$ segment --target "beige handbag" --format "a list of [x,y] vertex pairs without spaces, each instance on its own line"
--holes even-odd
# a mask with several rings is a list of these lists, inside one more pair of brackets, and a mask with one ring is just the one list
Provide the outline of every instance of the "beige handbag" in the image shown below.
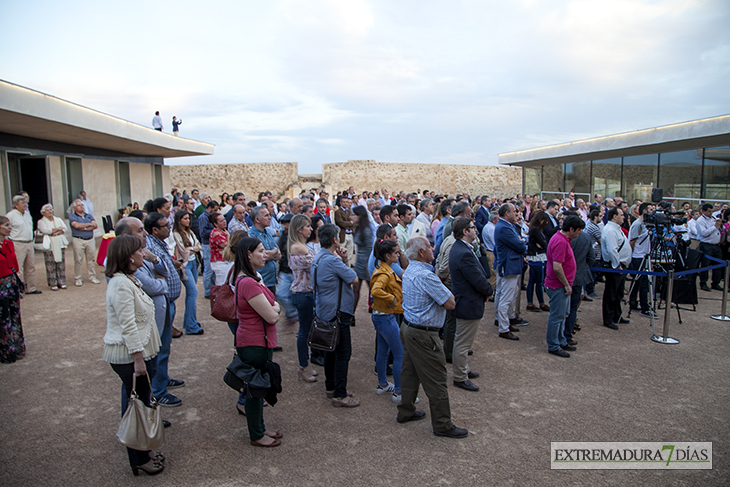
[[159,407],[153,395],[150,408],[146,406],[136,393],[136,375],[133,375],[133,385],[128,407],[120,423],[116,436],[120,442],[129,448],[142,451],[154,450],[160,447],[165,443],[164,427]]

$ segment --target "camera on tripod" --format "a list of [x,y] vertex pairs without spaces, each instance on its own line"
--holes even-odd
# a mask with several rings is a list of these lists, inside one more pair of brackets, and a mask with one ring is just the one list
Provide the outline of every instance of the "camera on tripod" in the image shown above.
[[663,201],[663,190],[660,188],[654,188],[652,191],[652,203],[656,203],[657,207],[653,212],[645,214],[643,220],[645,225],[650,228],[661,227],[669,228],[674,225],[682,225],[686,224],[688,220],[684,211],[673,211],[669,202]]

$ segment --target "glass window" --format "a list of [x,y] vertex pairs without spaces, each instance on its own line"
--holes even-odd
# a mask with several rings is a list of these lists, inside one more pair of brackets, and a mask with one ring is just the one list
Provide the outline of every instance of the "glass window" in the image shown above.
[[68,208],[79,195],[79,194],[83,189],[82,162],[80,158],[65,157],[66,167],[66,183],[67,195],[66,208]]
[[591,162],[581,162],[579,163],[566,163],[564,171],[565,175],[565,190],[568,192],[573,191],[576,195],[576,200],[580,198],[589,203],[592,201],[591,196]]
[[704,198],[722,200],[726,201],[730,200],[730,146],[721,146],[723,147],[709,148],[704,150],[704,177],[705,183],[704,194]]
[[689,150],[659,154],[659,180],[658,187],[662,188],[664,197],[668,199],[676,199],[675,205],[678,207],[688,200],[693,207],[698,203],[701,196],[701,173],[702,155],[701,150]]
[[623,157],[623,180],[622,191],[624,199],[631,205],[634,200],[651,201],[651,193],[657,182],[658,154],[647,154],[649,155],[631,156]]
[[532,195],[540,193],[542,186],[542,167],[523,167],[523,192]]
[[125,161],[118,161],[118,183],[119,205],[120,208],[124,208],[127,204],[131,203],[130,171],[129,162]]
[[601,194],[603,198],[610,197],[614,197],[621,194],[621,158],[614,158],[595,161],[592,164],[593,194]]
[[542,167],[543,172],[542,177],[543,184],[542,189],[543,194],[542,199],[549,200],[553,199],[557,197],[563,198],[563,164],[555,164],[551,165],[546,165]]
[[158,164],[154,164],[153,167],[154,180],[153,185],[153,189],[154,197],[162,197],[164,193],[163,194],[162,173],[162,166]]

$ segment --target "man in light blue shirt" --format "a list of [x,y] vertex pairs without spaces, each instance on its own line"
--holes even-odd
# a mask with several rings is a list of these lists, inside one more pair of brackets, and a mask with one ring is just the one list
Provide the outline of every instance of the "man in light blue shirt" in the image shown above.
[[263,244],[266,250],[265,254],[266,264],[259,272],[263,279],[266,286],[270,289],[273,294],[276,294],[276,290],[277,278],[276,274],[278,261],[281,257],[281,253],[273,237],[268,233],[266,229],[271,223],[271,216],[267,208],[263,206],[258,206],[251,209],[250,216],[254,226],[250,228],[249,236],[259,239]]

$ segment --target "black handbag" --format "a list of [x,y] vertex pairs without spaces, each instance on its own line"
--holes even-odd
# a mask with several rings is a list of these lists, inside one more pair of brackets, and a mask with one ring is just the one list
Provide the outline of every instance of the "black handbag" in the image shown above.
[[[338,299],[336,315],[334,320],[326,321],[317,316],[315,306],[313,319],[307,342],[308,346],[313,349],[327,352],[331,352],[335,350],[339,343],[340,333],[340,321],[341,315],[340,308],[343,283],[341,279],[338,295]],[[317,264],[314,268],[313,292],[316,304],[317,270]]]

